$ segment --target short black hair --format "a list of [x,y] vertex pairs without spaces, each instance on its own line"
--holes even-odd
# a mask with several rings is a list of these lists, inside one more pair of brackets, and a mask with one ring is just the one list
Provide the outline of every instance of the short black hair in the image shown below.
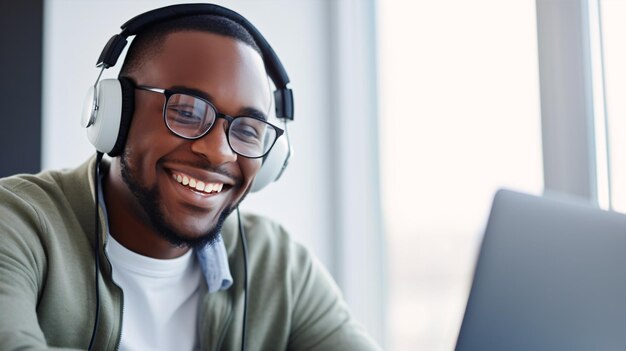
[[161,49],[164,42],[164,38],[168,35],[175,32],[194,31],[202,31],[230,37],[249,45],[262,56],[262,52],[254,39],[247,29],[240,24],[230,19],[215,15],[195,15],[172,19],[167,21],[156,23],[146,28],[136,35],[129,48],[119,75],[121,77],[130,77],[136,71],[140,69],[147,58],[158,53]]

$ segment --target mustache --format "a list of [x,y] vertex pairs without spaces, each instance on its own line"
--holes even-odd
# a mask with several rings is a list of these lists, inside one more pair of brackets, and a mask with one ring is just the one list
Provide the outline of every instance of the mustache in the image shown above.
[[224,166],[216,166],[207,161],[203,161],[197,160],[191,161],[175,159],[162,159],[157,162],[161,165],[164,163],[181,165],[189,167],[203,170],[219,174],[229,178],[234,182],[234,186],[239,186],[243,183],[243,179],[237,176],[231,172]]

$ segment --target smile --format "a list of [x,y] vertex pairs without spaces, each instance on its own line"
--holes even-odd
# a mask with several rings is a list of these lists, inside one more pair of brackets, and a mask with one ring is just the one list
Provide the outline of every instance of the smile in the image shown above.
[[180,184],[187,187],[192,190],[209,194],[213,194],[220,193],[224,187],[224,183],[213,183],[201,181],[182,173],[176,172],[172,174],[173,179]]

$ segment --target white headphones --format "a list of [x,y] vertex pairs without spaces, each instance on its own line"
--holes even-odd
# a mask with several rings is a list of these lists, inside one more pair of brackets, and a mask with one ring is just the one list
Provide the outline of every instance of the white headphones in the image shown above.
[[[227,18],[243,26],[251,35],[261,50],[266,69],[276,88],[274,95],[277,118],[281,119],[285,122],[294,120],[293,91],[287,87],[289,79],[278,57],[269,44],[252,24],[236,12],[214,4],[187,4],[185,5],[174,5],[150,11],[135,17],[121,26],[122,32],[113,36],[107,43],[100,56],[96,66],[102,68],[94,86],[89,89],[83,105],[81,124],[87,131],[88,138],[97,150],[113,157],[122,155],[134,110],[134,84],[126,78],[99,80],[104,69],[114,66],[126,44],[128,36],[137,35],[148,26],[175,18],[206,14]],[[257,192],[280,177],[287,165],[293,151],[285,127],[285,135],[277,140],[272,149],[264,158],[263,163],[253,182],[251,192]]]

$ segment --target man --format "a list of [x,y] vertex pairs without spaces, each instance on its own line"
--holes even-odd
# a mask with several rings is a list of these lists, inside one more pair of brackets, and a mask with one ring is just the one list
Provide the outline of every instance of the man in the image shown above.
[[[280,226],[258,216],[242,215],[239,223],[235,210],[246,195],[280,131],[266,122],[272,102],[263,58],[254,39],[242,25],[220,16],[203,14],[161,21],[140,32],[132,43],[120,74],[120,80],[134,92],[132,117],[121,155],[102,165],[100,179],[94,180],[95,158],[75,170],[9,177],[0,182],[0,350],[58,348],[68,349],[173,350],[235,350],[244,347],[251,350],[311,349],[318,350],[366,350],[378,348],[352,319],[333,281],[304,248],[293,242]],[[100,199],[100,217],[94,220],[94,199]],[[94,262],[100,267],[94,275]]]

